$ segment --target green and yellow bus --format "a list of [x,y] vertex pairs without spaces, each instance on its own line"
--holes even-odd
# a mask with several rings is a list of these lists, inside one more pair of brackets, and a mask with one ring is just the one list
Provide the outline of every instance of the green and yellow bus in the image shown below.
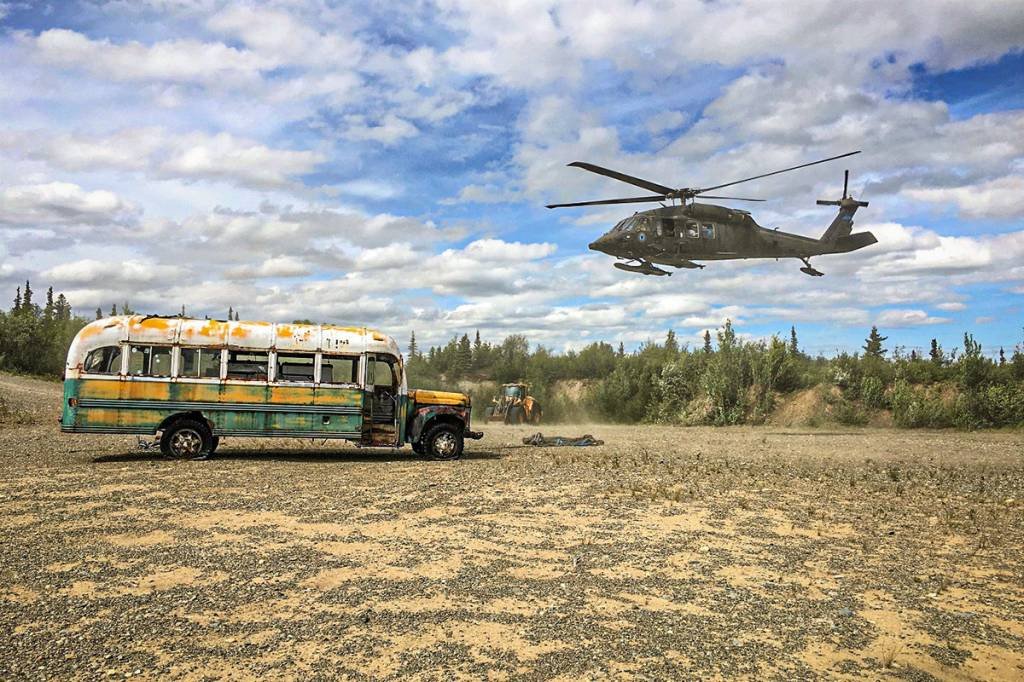
[[345,439],[363,446],[400,447],[408,441],[416,452],[438,459],[456,459],[462,455],[464,439],[483,437],[470,429],[471,405],[468,394],[407,389],[403,360],[394,338],[368,328],[245,321],[226,321],[135,315],[99,319],[82,328],[71,345],[66,361],[61,431],[74,433],[159,434],[162,453],[167,457],[200,459],[211,455],[225,436]]

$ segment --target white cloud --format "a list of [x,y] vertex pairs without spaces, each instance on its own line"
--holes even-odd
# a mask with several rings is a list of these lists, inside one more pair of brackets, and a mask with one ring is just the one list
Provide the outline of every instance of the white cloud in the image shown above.
[[943,204],[954,203],[963,215],[976,218],[1018,218],[1024,216],[1024,176],[1014,175],[976,184],[949,188],[910,188],[903,190],[904,194],[918,201]]
[[229,279],[280,278],[297,277],[312,274],[310,269],[301,259],[291,256],[279,256],[264,260],[261,264],[255,267],[245,265],[227,269],[223,275]]
[[388,113],[377,123],[370,122],[364,115],[353,115],[346,117],[346,127],[343,133],[344,138],[355,141],[373,141],[389,146],[397,143],[404,139],[417,135],[419,131],[415,125],[393,114]]
[[101,285],[139,286],[172,281],[185,272],[185,268],[160,264],[150,260],[131,260],[116,262],[110,262],[93,259],[81,259],[52,267],[41,273],[43,278],[62,286]]
[[358,254],[355,260],[355,266],[360,271],[387,270],[409,266],[421,260],[424,255],[416,253],[411,244],[403,242],[375,248],[364,249]]
[[274,68],[278,62],[264,58],[246,50],[235,49],[219,42],[205,43],[193,40],[169,40],[148,45],[135,41],[117,44],[109,40],[93,40],[80,33],[65,29],[49,29],[34,37],[22,38],[34,48],[36,58],[45,63],[70,69],[89,71],[96,76],[117,81],[144,81],[191,82],[212,85],[252,83],[259,80],[261,71]]
[[175,177],[196,177],[237,180],[241,183],[259,187],[274,187],[286,185],[290,178],[312,171],[315,166],[324,160],[323,156],[315,152],[271,149],[264,145],[238,139],[225,132],[215,135],[193,134],[176,140],[173,153],[158,169],[159,174]]
[[687,115],[682,112],[674,110],[667,110],[653,115],[647,118],[645,122],[645,127],[650,134],[659,134],[671,129],[676,128],[684,124],[688,119]]
[[124,128],[108,135],[96,136],[42,131],[0,131],[0,149],[13,156],[42,161],[52,168],[72,171],[110,169],[121,171],[142,171],[155,178],[166,178],[224,180],[238,185],[260,188],[283,187],[293,182],[296,177],[313,171],[326,158],[318,152],[302,150],[275,149],[252,140],[238,137],[227,133],[209,134],[198,132],[175,134],[161,128]]
[[875,323],[880,327],[907,327],[940,324],[951,322],[950,318],[946,318],[933,316],[922,310],[914,309],[892,309],[882,311],[876,318]]
[[135,208],[112,192],[104,190],[88,191],[73,183],[61,182],[50,182],[41,184],[12,186],[0,189],[0,224],[31,226],[42,225],[67,225],[86,224],[99,225],[126,220],[135,216]]

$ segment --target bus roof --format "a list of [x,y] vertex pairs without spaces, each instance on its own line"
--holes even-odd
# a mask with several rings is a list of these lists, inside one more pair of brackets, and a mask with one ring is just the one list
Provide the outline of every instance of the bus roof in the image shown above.
[[393,338],[381,332],[363,327],[348,327],[335,325],[276,323],[257,321],[229,321],[156,316],[124,315],[104,318],[91,322],[79,331],[69,350],[68,365],[73,367],[83,361],[86,354],[92,349],[127,341],[142,344],[178,344],[182,346],[240,348],[285,351],[354,353],[375,352],[401,357],[399,347]]

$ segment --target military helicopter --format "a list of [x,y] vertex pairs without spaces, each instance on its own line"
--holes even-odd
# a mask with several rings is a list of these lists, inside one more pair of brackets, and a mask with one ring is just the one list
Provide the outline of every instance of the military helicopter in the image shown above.
[[673,274],[657,265],[694,269],[706,267],[694,261],[764,258],[797,258],[805,264],[799,269],[808,276],[821,277],[823,273],[811,266],[810,258],[819,255],[851,252],[876,243],[878,239],[870,232],[852,233],[853,217],[858,208],[868,206],[868,202],[857,200],[848,195],[849,170],[845,171],[842,199],[836,200],[817,200],[818,205],[839,206],[838,214],[820,238],[816,239],[759,226],[748,211],[693,201],[697,198],[758,202],[765,199],[712,195],[707,192],[851,156],[861,151],[856,151],[705,188],[672,188],[585,162],[574,162],[569,165],[655,192],[655,195],[546,205],[550,208],[649,202],[662,202],[662,207],[635,213],[589,245],[590,249],[616,257],[620,261],[613,264],[617,269],[646,275],[663,276]]

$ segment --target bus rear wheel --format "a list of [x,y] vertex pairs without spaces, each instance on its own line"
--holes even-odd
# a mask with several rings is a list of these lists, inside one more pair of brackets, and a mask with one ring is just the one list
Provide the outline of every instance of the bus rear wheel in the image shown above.
[[462,430],[454,425],[447,423],[441,423],[429,428],[422,441],[425,454],[434,460],[455,460],[462,456],[464,444]]
[[198,460],[207,458],[215,450],[214,439],[208,427],[203,423],[193,419],[179,419],[171,424],[163,433],[160,443],[162,453],[166,458]]

